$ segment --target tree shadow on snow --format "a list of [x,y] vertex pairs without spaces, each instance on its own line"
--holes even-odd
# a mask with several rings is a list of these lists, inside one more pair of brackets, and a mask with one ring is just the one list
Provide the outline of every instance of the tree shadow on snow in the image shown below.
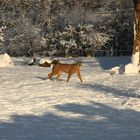
[[[74,103],[68,104],[58,105],[54,106],[57,110],[66,113],[66,117],[50,113],[46,114],[42,116],[28,115],[12,115],[11,118],[12,122],[0,122],[0,139],[3,140],[140,140],[140,113],[133,110],[120,110],[107,106],[103,104],[90,102],[91,103],[85,105],[76,104],[72,104]],[[78,117],[72,117],[68,115],[69,113],[75,114],[81,115]]]
[[113,88],[108,86],[97,84],[80,84],[82,85],[78,85],[77,88],[82,88],[82,89],[100,92],[100,94],[109,94],[109,95],[111,94],[115,96],[122,97],[122,96],[125,97],[129,97],[140,98],[140,95],[136,93],[137,92],[133,89],[121,89]]
[[112,68],[116,66],[123,66],[131,62],[131,57],[103,57],[105,58],[101,57],[96,57],[96,58],[99,63],[101,68],[107,70]]

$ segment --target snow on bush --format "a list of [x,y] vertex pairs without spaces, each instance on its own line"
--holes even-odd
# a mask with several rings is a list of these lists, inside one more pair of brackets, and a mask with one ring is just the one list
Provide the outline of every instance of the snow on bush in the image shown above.
[[42,58],[41,60],[40,58],[39,64],[42,64],[46,62],[49,63],[53,62],[52,61],[48,59]]
[[112,68],[109,70],[110,74],[124,74],[125,71],[124,66],[120,65],[118,66],[116,66]]
[[96,46],[102,47],[103,46],[107,43],[110,39],[109,35],[105,34],[106,33],[102,33],[96,32],[98,33],[93,33],[90,38],[90,42]]
[[119,73],[120,67],[118,66],[116,66],[114,67],[109,70],[110,74],[121,74]]
[[14,65],[14,64],[10,56],[6,53],[1,55],[0,56],[0,67],[13,67]]

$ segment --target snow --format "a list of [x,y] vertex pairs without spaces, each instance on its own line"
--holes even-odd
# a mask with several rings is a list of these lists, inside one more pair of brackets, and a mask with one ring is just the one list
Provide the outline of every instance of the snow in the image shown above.
[[139,72],[139,70],[138,66],[131,63],[130,63],[126,65],[125,66],[125,74],[129,74],[128,75],[132,74],[136,74],[136,76]]
[[116,66],[112,68],[108,71],[112,74],[120,74],[121,67],[120,66]]
[[41,58],[39,61],[39,65],[40,64],[46,63],[45,62],[49,63],[53,62],[49,59],[45,58]]
[[[47,68],[36,66],[27,66],[28,58],[11,58],[16,66],[12,68],[1,68],[0,73],[0,140],[139,140],[140,138],[140,75],[130,76],[123,74],[110,74],[108,70],[115,66],[118,66],[130,63],[130,57],[115,57],[109,58],[107,57],[101,58],[80,58],[83,62],[81,69],[81,74],[84,82],[81,84],[76,75],[73,75],[70,82],[66,83],[67,75],[62,73],[61,81],[57,81],[55,77],[51,80],[47,79],[47,75],[51,72],[51,68]],[[63,62],[73,62],[79,60],[79,58],[58,58]]]
[[0,57],[0,67],[13,67],[14,65],[10,57],[6,52],[5,54],[1,54]]
[[138,66],[140,59],[140,52],[135,52],[135,54],[133,54],[131,60],[132,60],[132,64]]

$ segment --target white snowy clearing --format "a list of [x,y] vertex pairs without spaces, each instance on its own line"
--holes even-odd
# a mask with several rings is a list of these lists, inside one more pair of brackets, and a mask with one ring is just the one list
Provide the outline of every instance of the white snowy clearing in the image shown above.
[[[102,58],[80,58],[84,61],[81,67],[81,74],[84,82],[81,84],[76,75],[73,75],[68,84],[66,81],[67,75],[62,73],[61,81],[56,81],[55,77],[51,80],[47,80],[47,75],[51,70],[51,68],[47,68],[35,66],[28,66],[27,63],[30,59],[26,58],[12,58],[12,59],[16,67],[8,68],[0,68],[0,140],[140,140],[140,75],[133,75],[129,76],[125,75],[111,74],[107,70],[113,67],[125,64],[130,63],[130,57],[117,57],[109,58],[106,57]],[[59,59],[68,62],[72,62],[73,59],[67,59],[61,58]],[[76,62],[79,58],[74,58]]]

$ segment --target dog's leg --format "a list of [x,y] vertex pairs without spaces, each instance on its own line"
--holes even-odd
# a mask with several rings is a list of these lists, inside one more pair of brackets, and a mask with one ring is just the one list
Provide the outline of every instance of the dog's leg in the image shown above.
[[80,72],[78,72],[77,75],[81,82],[83,82]]
[[48,74],[48,79],[51,79],[54,74],[53,73],[49,73],[51,74]]
[[58,81],[62,73],[61,70],[57,75],[57,79]]
[[68,73],[67,81],[68,83],[72,74],[70,73]]

